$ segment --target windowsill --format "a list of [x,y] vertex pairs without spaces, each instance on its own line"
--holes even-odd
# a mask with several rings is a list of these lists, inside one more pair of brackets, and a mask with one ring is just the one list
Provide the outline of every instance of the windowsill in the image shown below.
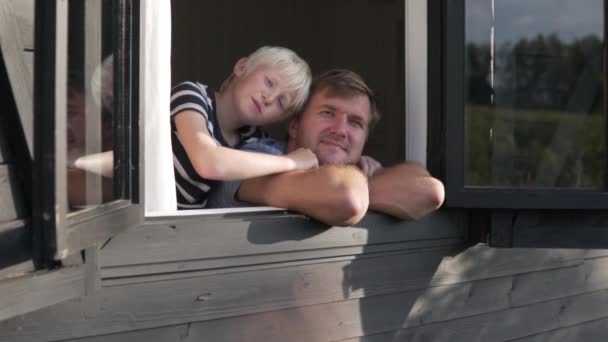
[[231,208],[201,209],[189,210],[182,210],[166,211],[146,213],[145,216],[146,219],[150,218],[151,219],[173,217],[203,216],[232,214],[249,213],[278,213],[285,212],[286,209],[268,206],[251,206],[253,207]]

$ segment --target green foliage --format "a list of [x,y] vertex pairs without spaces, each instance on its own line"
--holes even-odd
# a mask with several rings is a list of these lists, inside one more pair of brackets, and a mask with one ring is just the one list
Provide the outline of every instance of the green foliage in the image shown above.
[[494,56],[494,85],[489,84],[492,58],[490,45],[469,43],[466,47],[465,65],[466,99],[468,104],[465,109],[466,129],[465,164],[466,184],[482,186],[588,188],[596,188],[604,183],[604,173],[606,161],[606,149],[604,105],[603,41],[593,35],[566,42],[560,40],[556,33],[547,36],[539,35],[531,39],[523,39],[514,43],[506,42],[496,48]]
[[541,187],[563,187],[594,188],[603,184],[606,148],[605,139],[605,124],[603,113],[584,113],[508,110],[500,110],[489,106],[467,105],[465,109],[466,127],[465,172],[467,185],[486,186]]

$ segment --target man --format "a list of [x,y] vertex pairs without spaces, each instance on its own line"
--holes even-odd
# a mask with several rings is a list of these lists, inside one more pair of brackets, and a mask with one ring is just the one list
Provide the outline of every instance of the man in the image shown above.
[[359,75],[347,70],[332,70],[321,75],[313,81],[310,96],[302,111],[289,122],[287,146],[274,140],[261,140],[245,145],[244,149],[276,154],[287,153],[298,148],[308,148],[314,152],[321,166],[317,169],[289,172],[244,180],[239,183],[227,182],[210,196],[208,207],[225,207],[242,206],[238,201],[286,208],[303,213],[329,225],[342,226],[352,225],[362,219],[368,209],[382,212],[401,219],[417,219],[440,207],[444,198],[443,184],[431,176],[422,166],[408,161],[389,168],[382,168],[379,163],[361,154],[370,129],[380,118],[374,94]]

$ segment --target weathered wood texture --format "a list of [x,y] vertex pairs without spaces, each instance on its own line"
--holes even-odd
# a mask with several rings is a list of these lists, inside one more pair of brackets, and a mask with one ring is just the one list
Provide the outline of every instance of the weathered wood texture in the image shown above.
[[0,223],[3,222],[15,220],[24,217],[23,203],[18,186],[19,182],[17,180],[16,171],[15,167],[4,164],[6,165],[0,165]]
[[[31,41],[32,37],[26,38],[23,34],[22,30],[26,30],[25,27],[33,23],[33,4],[31,4],[31,21],[25,20],[26,14],[29,10],[27,8],[31,0],[25,2],[13,0],[0,2],[0,44],[2,56],[5,63],[13,94],[29,149],[31,156],[33,151],[33,81],[32,70],[31,61],[30,52],[26,52],[24,41]],[[29,31],[28,36],[34,31]],[[19,9],[19,13],[14,9]],[[30,29],[33,30],[33,24]]]
[[[0,281],[0,317],[0,321],[74,298],[84,295],[84,272],[82,267],[67,267],[57,271],[41,271],[37,273]],[[45,340],[40,335],[39,340]]]
[[608,328],[608,318],[607,318],[587,323],[563,328],[514,340],[512,342],[536,342],[569,341],[600,342],[606,341]]
[[595,248],[608,248],[608,213],[605,211],[564,211],[560,212],[537,212],[523,213],[519,214],[513,228],[513,246],[518,247],[549,248],[586,248],[590,249]]
[[230,272],[168,279],[103,287],[99,294],[86,300],[76,300],[3,322],[0,331],[0,340],[35,341],[44,335],[48,340],[109,341],[129,340],[142,341],[154,336],[156,341],[194,341],[204,339],[219,341],[400,341],[503,341],[517,339],[540,341],[582,336],[593,342],[608,332],[605,322],[608,318],[608,250],[493,249],[478,244],[452,256],[447,248],[427,247],[409,251],[365,253],[349,260],[339,260],[335,257],[285,262],[272,265],[250,265]]
[[[464,231],[461,216],[442,211],[417,222],[400,222],[379,214],[370,214],[356,227],[330,229],[299,215],[282,215],[257,216],[250,218],[224,218],[205,217],[160,219],[155,223],[131,229],[111,240],[103,249],[101,256],[102,274],[104,278],[111,278],[138,275],[170,273],[262,264],[277,262],[357,255],[366,252],[395,251],[433,246],[452,245],[463,239]],[[134,245],[141,246],[136,251]]]
[[8,278],[18,276],[34,270],[34,266],[32,260],[32,250],[31,231],[29,226],[29,222],[22,220],[17,220],[0,223],[0,279]]
[[[26,320],[9,320],[0,333],[0,340],[22,341],[35,340],[42,331],[49,338],[61,338],[119,332],[209,320],[349,300],[401,292],[416,291],[426,288],[443,256],[451,251],[444,249],[432,250],[420,251],[409,258],[399,255],[372,256],[355,260],[324,262],[318,259],[309,264],[222,274],[127,285],[104,287],[96,299],[85,304],[77,301],[60,305],[62,314],[56,314],[57,307],[30,314]],[[83,316],[81,312],[92,306],[97,306],[95,316]],[[402,308],[406,316],[410,306]]]

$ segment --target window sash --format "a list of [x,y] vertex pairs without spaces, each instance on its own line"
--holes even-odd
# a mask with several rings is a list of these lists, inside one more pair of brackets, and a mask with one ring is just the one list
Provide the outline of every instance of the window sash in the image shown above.
[[143,197],[140,193],[143,189],[143,178],[139,174],[142,162],[139,156],[143,146],[139,138],[138,98],[139,22],[139,1],[113,0],[114,35],[111,39],[118,44],[114,49],[114,94],[121,94],[114,98],[114,115],[119,120],[114,120],[113,128],[114,140],[114,165],[120,165],[114,175],[115,196],[122,199],[73,213],[68,213],[67,188],[66,106],[67,90],[67,44],[68,0],[40,0],[36,2],[35,19],[35,51],[34,106],[35,110],[34,135],[35,154],[34,167],[34,197],[33,213],[34,255],[39,266],[44,267],[116,234],[128,227],[143,222]]
[[[608,207],[608,174],[604,176],[604,188],[599,190],[578,189],[572,188],[552,189],[527,187],[469,186],[465,184],[465,76],[464,72],[465,64],[465,0],[450,0],[445,3],[442,15],[444,19],[444,38],[442,46],[444,51],[441,63],[444,71],[442,84],[443,102],[443,113],[446,133],[445,158],[446,204],[451,207],[492,208],[565,209],[572,208],[604,209]],[[606,44],[606,22],[607,18],[605,1],[604,10],[604,44]],[[607,65],[605,53],[603,61],[605,71]],[[608,124],[604,128],[605,133],[608,137]],[[604,90],[605,100],[607,86]],[[608,162],[608,154],[604,162]]]

